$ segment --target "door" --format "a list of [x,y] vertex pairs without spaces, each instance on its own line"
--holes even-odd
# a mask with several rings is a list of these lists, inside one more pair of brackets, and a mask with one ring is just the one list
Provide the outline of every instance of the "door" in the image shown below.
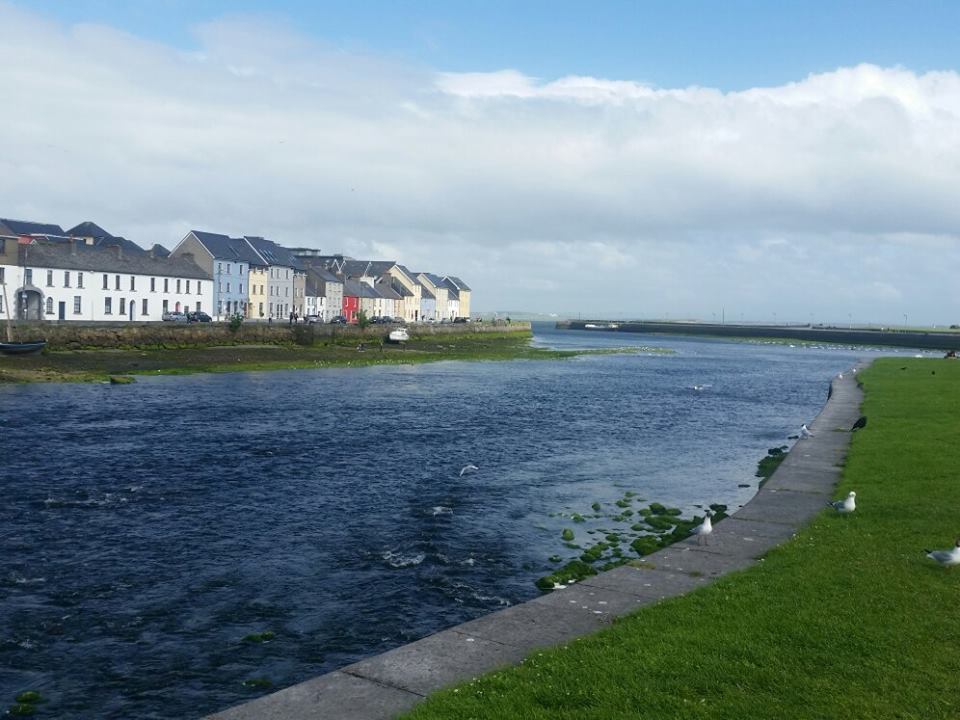
[[66,312],[66,302],[60,301],[58,304],[58,319],[62,321],[65,320]]

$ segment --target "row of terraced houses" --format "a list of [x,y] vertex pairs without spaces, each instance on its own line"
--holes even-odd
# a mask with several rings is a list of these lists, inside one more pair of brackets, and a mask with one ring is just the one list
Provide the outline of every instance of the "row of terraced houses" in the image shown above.
[[305,248],[290,249],[259,236],[235,237],[192,229],[170,252],[158,244],[147,250],[124,237],[112,235],[93,222],[84,222],[66,231],[59,225],[0,218],[0,319],[72,321],[160,321],[167,313],[201,311],[220,321],[238,315],[248,320],[269,321],[316,317],[327,323],[339,315],[353,324],[362,310],[368,317],[402,318],[406,322],[442,322],[470,316],[471,290],[459,277],[412,270],[395,261],[365,261]]

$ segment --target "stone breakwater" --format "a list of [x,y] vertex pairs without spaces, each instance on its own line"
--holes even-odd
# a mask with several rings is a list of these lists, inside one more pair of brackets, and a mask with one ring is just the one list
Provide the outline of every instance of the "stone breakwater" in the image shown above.
[[[105,349],[118,349],[198,346],[310,344],[338,339],[362,341],[383,338],[393,326],[371,325],[363,329],[355,326],[333,325],[293,325],[278,323],[243,323],[235,332],[225,323],[20,323],[16,329],[20,338],[45,338],[50,350]],[[411,338],[450,335],[463,335],[493,333],[530,333],[531,327],[529,322],[493,322],[487,323],[418,324],[408,327]]]
[[838,428],[849,428],[859,415],[862,393],[852,372],[833,380],[830,399],[810,426],[816,435],[798,442],[771,478],[744,507],[715,525],[709,546],[698,546],[692,541],[678,543],[634,562],[586,579],[570,587],[460,625],[239,706],[209,716],[209,720],[297,720],[316,717],[328,720],[386,720],[412,708],[430,693],[504,666],[516,664],[536,649],[561,644],[606,627],[615,618],[705,586],[725,574],[754,566],[763,554],[789,539],[823,509],[833,494],[850,441],[849,432],[832,432]]
[[616,328],[607,328],[608,321],[561,321],[556,323],[557,329],[589,330],[586,325],[601,325],[604,331],[656,334],[694,335],[733,338],[788,339],[806,342],[851,345],[873,345],[946,351],[951,350],[960,350],[960,332],[938,332],[904,331],[858,328],[820,327],[814,326],[723,324],[686,322],[615,322]]

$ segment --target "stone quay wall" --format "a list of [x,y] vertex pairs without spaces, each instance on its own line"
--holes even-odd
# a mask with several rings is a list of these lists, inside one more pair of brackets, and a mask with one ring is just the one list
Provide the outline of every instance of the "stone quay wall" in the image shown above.
[[[49,350],[114,349],[199,346],[296,344],[308,346],[316,342],[345,341],[375,341],[385,337],[397,326],[371,325],[362,329],[356,326],[320,324],[313,325],[280,323],[244,323],[234,332],[227,323],[173,323],[169,322],[137,323],[114,322],[110,323],[18,323],[15,332],[18,340],[46,339]],[[491,333],[530,333],[530,323],[497,321],[480,323],[416,324],[407,327],[411,338],[450,335],[465,335]]]

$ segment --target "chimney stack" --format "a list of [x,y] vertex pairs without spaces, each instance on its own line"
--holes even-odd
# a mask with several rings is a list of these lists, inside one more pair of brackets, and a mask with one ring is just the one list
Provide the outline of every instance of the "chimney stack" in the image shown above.
[[121,245],[119,244],[118,244],[113,246],[115,249],[117,258],[122,260],[123,256],[123,250]]
[[76,238],[71,237],[69,241],[70,247],[70,252],[71,256],[77,255]]

